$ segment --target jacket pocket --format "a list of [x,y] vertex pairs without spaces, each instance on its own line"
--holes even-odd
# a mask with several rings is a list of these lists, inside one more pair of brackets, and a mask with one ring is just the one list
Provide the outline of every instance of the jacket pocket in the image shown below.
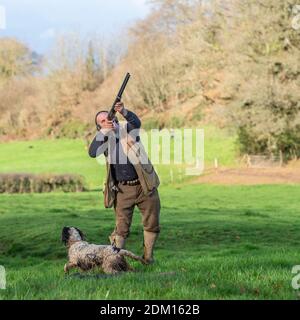
[[141,172],[143,176],[143,180],[144,180],[147,187],[148,191],[152,191],[153,189],[158,187],[160,183],[158,176],[155,171],[153,166],[150,162],[149,164],[141,164]]

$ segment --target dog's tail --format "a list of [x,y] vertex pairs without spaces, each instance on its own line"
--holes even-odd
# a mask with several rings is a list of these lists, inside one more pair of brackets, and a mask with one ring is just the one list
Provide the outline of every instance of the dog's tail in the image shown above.
[[146,264],[146,261],[141,257],[136,255],[130,251],[123,249],[122,248],[119,252],[120,255],[125,256],[137,261],[141,262],[142,264]]

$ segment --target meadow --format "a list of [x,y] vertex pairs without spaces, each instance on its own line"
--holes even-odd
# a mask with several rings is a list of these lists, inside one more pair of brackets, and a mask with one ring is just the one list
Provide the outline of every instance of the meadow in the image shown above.
[[[155,253],[156,263],[150,267],[131,262],[137,271],[112,278],[95,271],[84,274],[74,271],[66,277],[63,270],[67,252],[60,240],[61,228],[66,225],[77,226],[86,233],[88,241],[102,244],[108,242],[108,236],[114,227],[114,212],[103,208],[103,198],[100,188],[104,171],[95,160],[88,159],[83,141],[78,140],[41,140],[0,144],[0,168],[2,172],[29,172],[80,173],[86,178],[90,191],[81,193],[68,193],[0,195],[0,262],[7,270],[7,290],[0,290],[0,299],[299,299],[299,293],[291,287],[292,267],[300,263],[300,206],[298,201],[300,185],[231,186],[192,184],[183,179],[179,184],[176,175],[174,184],[169,183],[169,167],[158,167],[163,182],[160,191],[162,203],[161,220],[161,233]],[[233,139],[227,139],[221,132],[206,138],[206,163],[210,163],[217,153],[223,162],[233,164],[235,160]],[[130,237],[126,247],[137,254],[142,254],[142,227],[138,209],[135,213]]]
[[[296,200],[300,191],[299,186],[253,186],[249,187],[235,186],[229,187],[205,185],[186,186],[179,187],[161,187],[161,194],[163,206],[161,216],[162,231],[155,253],[156,263],[152,266],[144,266],[134,262],[135,272],[114,277],[100,276],[98,271],[91,272],[81,277],[75,270],[68,276],[64,275],[63,268],[67,253],[60,240],[61,228],[66,225],[79,226],[86,234],[89,242],[106,243],[114,223],[113,211],[102,209],[102,198],[97,191],[77,194],[1,195],[0,220],[0,263],[7,269],[7,289],[0,291],[0,299],[299,299],[299,293],[291,287],[292,267],[300,263],[300,207]],[[142,254],[142,229],[139,213],[135,212],[131,234],[126,247],[137,254]]]

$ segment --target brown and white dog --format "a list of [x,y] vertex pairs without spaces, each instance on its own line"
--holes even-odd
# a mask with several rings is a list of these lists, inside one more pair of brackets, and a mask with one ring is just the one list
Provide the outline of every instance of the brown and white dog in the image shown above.
[[111,245],[102,245],[90,244],[85,241],[83,233],[78,228],[72,227],[64,227],[62,231],[62,240],[68,248],[68,262],[64,265],[64,270],[67,274],[71,268],[78,268],[84,271],[90,270],[97,266],[102,269],[104,273],[111,274],[116,274],[123,271],[132,271],[133,269],[124,258],[127,257],[145,264],[145,262],[143,258],[134,254],[131,252],[123,249],[119,249]]

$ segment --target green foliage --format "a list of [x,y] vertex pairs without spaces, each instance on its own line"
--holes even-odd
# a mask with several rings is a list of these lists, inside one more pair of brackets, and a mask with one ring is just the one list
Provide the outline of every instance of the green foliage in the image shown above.
[[73,138],[71,139],[83,137],[85,132],[87,129],[87,125],[78,120],[69,120],[68,122],[64,123],[63,124],[59,131],[57,131],[56,138]]
[[[151,266],[144,266],[136,262],[129,261],[137,271],[116,277],[105,277],[97,270],[77,278],[75,269],[69,276],[64,276],[63,267],[67,260],[67,252],[60,240],[62,227],[70,224],[84,230],[90,243],[108,244],[108,236],[114,228],[114,215],[112,210],[105,210],[102,205],[103,198],[98,192],[65,194],[61,193],[24,195],[0,195],[0,264],[7,269],[7,290],[0,290],[0,299],[254,299],[298,299],[298,292],[291,287],[292,267],[299,263],[300,223],[298,196],[300,191],[299,186],[234,186],[184,185],[180,188],[164,187],[160,189],[162,202],[161,221],[162,228],[155,252],[156,263]],[[130,236],[127,243],[127,248],[138,254],[142,254],[143,246],[141,218],[139,213],[135,212]]]
[[56,191],[71,192],[80,192],[84,191],[84,183],[83,178],[77,175],[54,175],[46,174],[48,175],[19,174],[0,174],[0,193],[44,193]]
[[278,140],[277,145],[278,143],[278,149],[282,151],[283,154],[287,160],[292,159],[296,159],[300,157],[300,124],[298,127],[298,124],[295,128],[291,129],[287,129],[285,132],[278,136]]
[[96,61],[94,49],[92,40],[90,41],[88,46],[88,50],[86,59],[85,64],[85,75],[83,83],[83,88],[84,90],[93,91],[97,88],[100,82],[100,78],[99,74],[100,74],[99,70],[99,66],[98,66]]
[[300,52],[299,39],[299,33],[290,26],[294,16],[291,11],[292,3],[273,0],[266,0],[263,4],[252,0],[247,0],[242,2],[235,2],[235,10],[240,13],[234,18],[232,31],[227,35],[233,45],[229,48],[234,54],[230,56],[228,63],[233,64],[232,70],[234,75],[234,81],[228,82],[235,90],[235,98],[229,109],[230,119],[238,129],[239,144],[241,152],[274,155],[282,154],[286,160],[300,157],[300,145],[299,141],[300,129],[300,97],[298,89],[300,85],[300,66],[298,57]]
[[173,115],[172,117],[168,119],[167,117],[154,117],[150,118],[145,121],[144,120],[142,125],[144,130],[158,129],[169,128],[183,128],[186,124],[186,119],[183,117],[175,116]]
[[197,122],[195,123],[202,121],[204,119],[204,115],[202,105],[199,105],[194,111],[193,113],[192,122]]
[[240,127],[238,130],[238,141],[237,139],[239,149],[242,154],[263,154],[267,148],[267,141],[265,140],[258,140],[254,134],[251,135],[251,130],[245,127]]
[[159,119],[153,117],[151,118],[146,120],[142,122],[143,129],[147,131],[153,129],[161,128],[162,125]]
[[0,84],[13,78],[14,77],[22,76],[26,76],[31,73],[34,69],[34,63],[31,51],[23,44],[12,38],[1,38],[0,41]]
[[274,139],[276,139],[276,143],[270,150],[270,141],[267,137],[259,139],[255,133],[253,133],[252,129],[248,127],[243,127],[239,128],[238,133],[238,143],[239,149],[241,153],[252,154],[270,154],[278,156],[281,152],[285,161],[293,159],[298,159],[300,155],[300,127],[297,126],[295,129],[288,129],[276,135]]
[[167,122],[165,126],[169,128],[181,128],[185,126],[186,125],[186,121],[185,117],[182,117],[172,116],[168,122]]

